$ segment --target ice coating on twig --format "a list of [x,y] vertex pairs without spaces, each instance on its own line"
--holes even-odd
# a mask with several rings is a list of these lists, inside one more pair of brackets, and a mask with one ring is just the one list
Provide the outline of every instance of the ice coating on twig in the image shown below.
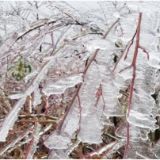
[[42,91],[45,95],[50,96],[52,94],[60,94],[64,93],[67,88],[73,87],[77,84],[81,83],[82,81],[82,74],[79,74],[71,76],[64,78],[63,78],[59,80],[58,80],[54,83],[47,85]]

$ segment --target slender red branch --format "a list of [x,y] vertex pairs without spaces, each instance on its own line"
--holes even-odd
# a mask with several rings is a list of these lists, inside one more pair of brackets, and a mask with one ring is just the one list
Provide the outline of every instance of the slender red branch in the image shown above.
[[120,33],[119,37],[122,37],[123,33],[123,29],[122,28],[120,23],[120,25],[121,35]]
[[[100,155],[103,156],[107,154],[117,143],[119,141],[115,140],[117,141],[111,142],[111,143],[101,147],[101,148],[96,149],[95,151],[91,152],[86,155],[84,155],[79,159],[86,159],[91,158],[96,155]],[[104,150],[104,148],[105,148],[111,144],[114,144],[112,146]],[[100,154],[97,152],[101,152],[102,150],[102,153]]]
[[77,99],[78,97],[79,110],[79,116],[80,114],[79,123],[79,128],[77,134],[80,132],[81,128],[81,123],[82,117],[81,112],[82,114],[82,108],[80,98],[78,93]]
[[130,65],[128,66],[123,69],[119,71],[119,73],[123,72],[123,71],[132,67],[132,65]]
[[118,65],[125,52],[127,48],[127,45],[125,49],[123,52],[120,56],[118,60],[115,64],[114,68],[113,68],[112,72],[114,72]]
[[147,54],[147,58],[149,61],[149,53],[145,50],[146,49],[141,46],[139,46],[140,50],[141,48],[143,52]]
[[135,37],[137,33],[137,28],[136,31],[131,40],[130,39],[131,43],[129,42],[126,47],[122,54],[120,56],[118,60],[115,64],[114,68],[113,68],[112,72],[114,72],[118,65],[121,59],[126,52],[126,54],[124,58],[125,61],[128,55],[129,50],[131,46],[133,43]]
[[[97,55],[99,51],[99,49],[97,49],[94,54],[92,58],[91,58],[84,71],[84,75],[85,75],[92,62],[93,62]],[[106,38],[111,30],[117,23],[119,20],[119,19],[116,21],[115,21],[106,33],[103,37],[103,39],[107,39]]]
[[129,141],[129,134],[130,136],[129,127],[130,127],[128,121],[127,123],[127,127],[126,125],[127,129],[127,136],[126,145],[124,153],[124,158],[127,159],[128,153],[128,147],[130,142]]
[[28,125],[29,124],[23,124],[23,125],[9,132],[8,134],[14,134],[15,133],[21,129]]
[[[136,63],[138,52],[139,45],[140,35],[140,28],[142,16],[142,13],[140,13],[139,16],[138,26],[137,29],[136,42],[134,56],[132,62],[132,64],[131,64],[133,68],[133,72],[131,86],[129,100],[128,104],[128,108],[127,117],[129,117],[130,110],[131,106],[133,93],[135,80],[136,76]],[[125,148],[124,157],[126,159],[128,155],[129,139],[129,123],[127,123],[127,140]]]
[[102,96],[103,104],[104,104],[103,107],[103,111],[105,108],[105,102],[102,90],[102,84],[100,84],[98,91],[96,93],[97,99],[95,105],[97,107],[99,99],[100,99],[100,96]]
[[[34,136],[32,134],[32,138],[30,143],[27,149],[26,153],[24,157],[24,159],[27,159],[29,153],[34,142]],[[35,121],[34,119],[35,123],[34,129],[36,130],[37,124],[36,118]]]
[[34,137],[32,137],[31,141],[27,149],[24,159],[27,159],[27,157],[30,151],[34,141]]
[[104,103],[103,110],[104,111],[106,106],[105,103],[104,97],[102,93],[101,97],[102,95],[103,105]]
[[125,58],[124,56],[124,60],[126,60],[128,55],[128,53],[130,49],[130,48],[132,45],[135,37],[137,33],[137,28],[136,31],[133,36],[131,40],[131,42],[128,47],[126,53]]
[[140,33],[140,27],[141,23],[142,13],[139,14],[139,19],[137,31],[136,43],[134,55],[132,62],[132,64],[131,64],[133,67],[133,76],[131,86],[130,92],[129,103],[128,108],[128,112],[127,116],[129,116],[129,113],[131,105],[133,91],[134,83],[136,76],[136,63],[138,52],[139,45]]
[[77,96],[81,87],[81,84],[79,84],[76,92],[73,98],[72,99],[72,100],[67,110],[66,111],[66,112],[62,120],[59,124],[57,129],[59,130],[57,131],[59,135],[61,132],[61,130],[64,122],[73,104],[75,100],[75,99]]
[[102,95],[102,88],[100,83],[97,93],[96,91],[96,95],[97,99],[95,105],[96,107],[97,105],[99,100],[101,95]]

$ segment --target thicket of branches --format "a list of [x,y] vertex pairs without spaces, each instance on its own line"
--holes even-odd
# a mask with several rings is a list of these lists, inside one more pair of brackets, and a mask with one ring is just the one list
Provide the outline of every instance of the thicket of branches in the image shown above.
[[46,158],[54,159],[74,158],[160,158],[159,106],[160,94],[160,47],[159,39],[160,31],[160,4],[157,2],[97,2],[97,9],[78,10],[69,3],[65,2],[47,2],[30,1],[26,2],[0,2],[0,158],[37,158],[41,159]]

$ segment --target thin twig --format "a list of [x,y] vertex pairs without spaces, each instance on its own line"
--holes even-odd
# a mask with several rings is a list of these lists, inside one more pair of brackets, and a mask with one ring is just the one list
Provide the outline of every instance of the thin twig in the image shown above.
[[[141,14],[140,12],[139,17],[137,31],[136,38],[136,42],[134,56],[132,62],[133,72],[131,86],[128,105],[127,117],[129,117],[129,115],[131,107],[133,92],[134,86],[136,75],[136,63],[138,52],[140,37],[140,28],[142,16],[142,12]],[[130,125],[128,121],[127,123],[127,139],[125,148],[124,157],[125,158],[127,158],[128,154],[129,140],[130,133],[129,129]]]

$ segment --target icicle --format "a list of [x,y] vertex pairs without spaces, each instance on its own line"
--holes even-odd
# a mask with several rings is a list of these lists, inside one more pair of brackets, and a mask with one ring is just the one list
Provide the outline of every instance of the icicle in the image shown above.
[[48,159],[68,159],[68,155],[67,154],[64,150],[60,150],[52,149],[50,153],[49,154]]
[[93,144],[97,144],[102,142],[100,135],[101,137],[102,131],[101,133],[102,128],[103,128],[101,123],[96,114],[91,114],[93,115],[88,115],[84,116],[83,114],[83,117],[80,126],[81,124],[81,129],[79,135],[78,133],[78,138],[80,141]]
[[93,40],[89,41],[86,45],[87,50],[91,52],[93,52],[97,49],[107,50],[105,49],[110,50],[112,49],[112,47],[111,43],[110,43],[106,40],[100,39],[98,40]]
[[159,160],[160,156],[160,140],[157,141],[159,142],[157,142],[152,150],[155,154],[155,155]]
[[28,159],[32,159],[34,155],[35,151],[36,152],[38,141],[39,143],[40,134],[39,134],[41,129],[41,125],[38,123],[35,124],[37,125],[35,131],[35,132],[33,136],[34,139],[29,152],[26,158]]
[[25,104],[26,98],[21,98],[16,104],[10,112],[9,115],[7,115],[2,124],[0,127],[0,136],[1,134],[0,139],[1,142],[5,142],[8,132],[13,127],[15,122],[17,119],[18,114],[20,110],[23,106],[24,102]]
[[38,71],[36,70],[34,71],[29,74],[24,78],[24,82],[26,83],[33,77],[37,74],[38,74]]
[[71,143],[71,142],[70,138],[69,138],[65,136],[59,135],[55,132],[53,133],[47,137],[48,138],[44,141],[44,145],[50,149],[67,149],[68,147]]
[[33,106],[37,106],[37,105],[41,104],[42,100],[41,99],[42,96],[39,89],[38,88],[34,91],[34,95]]
[[0,151],[0,155],[1,155],[9,149],[15,146],[16,144],[17,143],[21,140],[26,136],[28,135],[30,131],[28,130],[27,132],[22,134],[15,139],[1,150]]
[[19,94],[9,95],[8,98],[13,99],[19,99],[25,97],[26,95],[22,93],[23,94]]
[[81,83],[82,81],[82,74],[78,74],[76,75],[70,76],[59,80],[52,84],[47,85],[42,91],[45,95],[50,96],[52,94],[60,94],[64,93],[67,88],[73,87],[77,84]]

